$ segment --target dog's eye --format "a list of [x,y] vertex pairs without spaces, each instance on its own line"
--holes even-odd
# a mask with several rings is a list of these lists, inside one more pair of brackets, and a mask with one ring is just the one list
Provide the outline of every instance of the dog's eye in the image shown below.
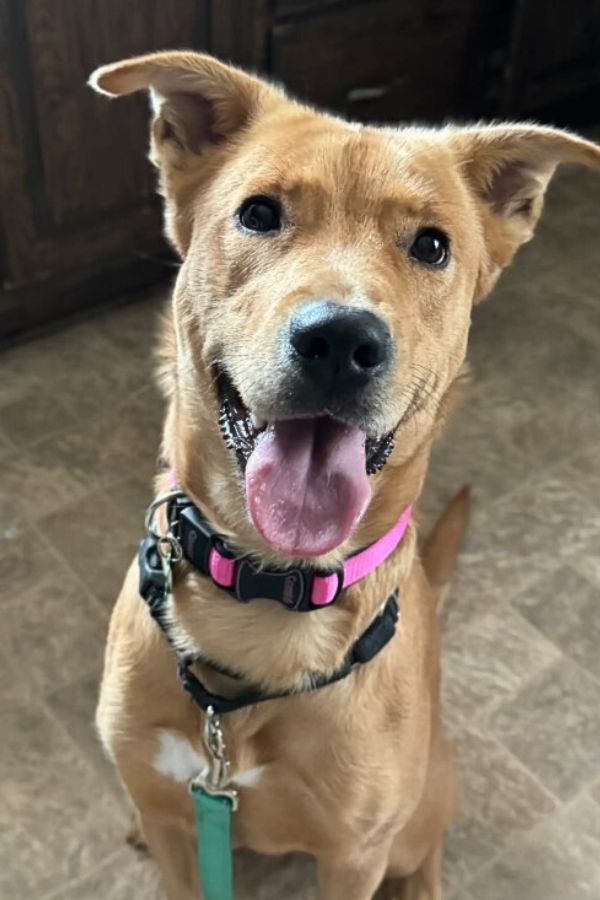
[[419,231],[410,248],[410,256],[415,260],[430,266],[440,267],[446,264],[449,258],[449,240],[448,236],[438,229],[432,228],[426,228]]
[[274,200],[268,197],[262,196],[254,196],[244,201],[238,213],[239,220],[241,225],[248,230],[263,233],[281,229],[281,209],[278,203]]

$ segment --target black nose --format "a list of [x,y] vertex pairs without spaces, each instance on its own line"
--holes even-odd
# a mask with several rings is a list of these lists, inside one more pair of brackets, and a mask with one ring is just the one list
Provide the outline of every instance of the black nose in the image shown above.
[[289,341],[305,372],[340,387],[359,387],[384,370],[389,362],[392,349],[391,335],[386,324],[371,311],[342,305],[331,301],[317,300],[305,304],[298,308],[292,317],[289,328]]

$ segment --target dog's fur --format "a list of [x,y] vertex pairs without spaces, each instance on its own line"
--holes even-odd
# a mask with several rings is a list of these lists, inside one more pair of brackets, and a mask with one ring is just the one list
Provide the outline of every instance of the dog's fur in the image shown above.
[[[190,495],[231,543],[267,563],[290,564],[261,539],[248,517],[236,459],[222,444],[212,366],[225,366],[247,406],[269,421],[281,416],[279,338],[282,326],[302,299],[322,296],[375,311],[388,325],[398,352],[365,424],[379,435],[399,425],[395,450],[382,472],[372,477],[373,498],[361,523],[346,544],[307,565],[328,566],[382,535],[421,491],[431,446],[463,367],[472,306],[487,294],[520,245],[531,237],[555,165],[566,160],[600,167],[600,149],[572,134],[531,125],[422,128],[362,127],[292,102],[280,89],[204,55],[170,51],[107,66],[94,73],[93,86],[113,96],[149,89],[154,110],[151,157],[159,169],[168,235],[183,260],[163,334],[161,376],[169,402],[162,451]],[[380,887],[391,897],[439,900],[441,838],[453,815],[455,796],[453,755],[441,732],[438,703],[439,661],[436,598],[448,577],[466,517],[466,498],[461,495],[429,541],[420,562],[413,524],[393,556],[331,607],[313,614],[295,615],[266,600],[239,605],[190,568],[179,565],[174,592],[174,619],[209,656],[271,690],[301,685],[308,672],[333,672],[393,587],[400,586],[401,621],[394,640],[376,659],[334,687],[241,711],[223,719],[233,774],[244,784],[234,826],[235,844],[273,855],[304,850],[317,857],[321,900],[369,900]],[[101,736],[140,815],[145,837],[160,867],[169,900],[198,898],[191,804],[180,770],[181,754],[156,769],[166,739],[189,755],[203,754],[201,717],[178,683],[173,655],[137,593],[137,565],[133,562],[113,614],[97,720]],[[280,197],[290,224],[275,237],[243,234],[234,220],[243,199],[256,194]],[[434,224],[451,236],[452,259],[444,270],[431,270],[409,259],[408,248],[417,228]],[[200,673],[211,689],[232,694],[238,685],[204,668]],[[157,477],[158,492],[168,487],[165,473]]]

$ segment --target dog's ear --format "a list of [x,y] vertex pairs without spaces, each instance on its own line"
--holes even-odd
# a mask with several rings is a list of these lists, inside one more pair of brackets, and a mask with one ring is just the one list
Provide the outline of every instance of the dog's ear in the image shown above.
[[481,208],[489,259],[481,274],[475,298],[480,299],[490,290],[503,267],[509,263],[519,247],[531,238],[542,210],[544,194],[558,163],[578,163],[600,169],[600,147],[567,132],[551,128],[532,125],[495,125],[460,129],[453,132],[451,138],[461,169]]
[[111,97],[129,94],[145,89],[149,92],[154,115],[152,131],[153,141],[151,155],[154,162],[159,165],[166,161],[181,162],[184,154],[198,154],[208,146],[220,143],[242,128],[270,102],[282,97],[280,91],[263,81],[207,55],[193,52],[171,51],[149,54],[100,67],[92,73],[89,83],[94,89]]
[[179,253],[185,257],[191,239],[192,217],[188,204],[192,201],[195,188],[205,176],[210,177],[211,167],[207,165],[209,155],[219,156],[219,150],[254,120],[272,108],[276,108],[286,97],[280,90],[257,78],[204,54],[174,51],[150,54],[101,67],[90,76],[89,83],[94,89],[111,97],[129,94],[142,90],[149,92],[153,113],[151,135],[150,158],[160,171],[160,191],[165,198],[165,227],[167,235]]

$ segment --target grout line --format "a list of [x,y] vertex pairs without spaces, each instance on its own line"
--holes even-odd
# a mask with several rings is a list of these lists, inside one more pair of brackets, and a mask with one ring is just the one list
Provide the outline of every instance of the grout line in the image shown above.
[[[508,609],[523,632],[528,633],[531,638],[548,646],[548,648],[553,650],[559,655],[564,655],[564,650],[560,647],[542,631],[525,617],[521,611],[514,606],[514,598],[506,601]],[[516,598],[522,596],[528,592],[533,585],[533,581],[532,584],[524,588],[516,594]],[[555,574],[560,565],[555,569],[551,569],[551,574]],[[556,659],[551,662],[556,662]]]
[[[499,749],[509,756],[518,769],[524,774],[528,776],[538,789],[550,800],[555,804],[555,808],[551,811],[541,817],[543,819],[565,806],[567,801],[562,800],[551,791],[541,780],[538,774],[532,770],[496,735],[490,731],[482,733]],[[527,833],[538,823],[534,823],[531,828],[519,832],[523,834]]]
[[[560,657],[554,660],[552,664],[562,661],[566,661],[579,671],[579,673],[590,678],[600,686],[600,676],[588,669],[571,655],[566,649],[558,644],[540,629],[532,623],[518,610],[512,606],[512,601],[509,601],[514,614],[521,619],[526,629],[534,632],[538,639],[540,638],[553,647],[559,653]],[[565,565],[573,569],[580,577],[585,577],[567,561]],[[585,579],[594,587],[597,587],[589,579]],[[525,588],[518,596],[526,592]]]
[[[44,895],[38,900],[53,900],[67,889],[75,887],[89,877],[94,875],[108,864],[121,853],[122,847],[117,848],[105,857],[90,869],[81,873],[74,878],[53,889],[48,893]],[[125,846],[125,841],[122,845]]]
[[600,687],[600,677],[593,673],[580,663],[564,650],[561,650],[562,655],[569,664],[581,675],[591,680]]
[[[79,742],[73,735],[65,722],[54,710],[47,700],[52,693],[42,693],[38,700],[44,713],[61,732],[73,749],[76,755],[87,769],[99,780],[106,784],[103,773],[98,770],[83,749]],[[102,750],[105,759],[112,769],[113,779],[113,785],[116,790],[111,790],[107,785],[106,790],[110,790],[111,795],[115,803],[123,805],[124,810],[131,812],[131,801],[128,801],[126,791],[121,782],[115,765],[111,761],[103,747],[96,726],[95,720],[91,719],[89,723],[93,728],[94,735],[99,749]],[[85,678],[87,673],[83,672],[81,677]],[[101,684],[98,680],[98,692]],[[68,682],[67,687],[74,682]],[[89,670],[90,676],[93,671]]]
[[[118,414],[131,400],[135,400],[155,382],[153,377],[152,383],[140,385],[132,389],[127,388],[117,392],[121,399],[112,406],[103,408],[101,412],[93,411],[87,416],[74,418],[73,423],[59,429],[49,431],[19,446],[11,441],[15,449],[25,451],[36,448],[45,441],[59,438],[74,431],[79,431],[93,421],[97,421],[105,415],[114,419]],[[63,405],[64,409],[69,412],[68,406]],[[49,393],[42,387],[42,391],[47,394]]]
[[68,560],[45,533],[36,523],[31,521],[28,516],[24,514],[23,518],[31,531],[37,536],[48,549],[58,562],[66,568],[73,579],[81,588],[86,595],[89,595],[96,606],[103,613],[107,625],[108,621],[106,607],[101,601],[96,594],[74,569]]
[[[563,803],[540,779],[538,775],[533,771],[518,757],[514,753],[495,732],[491,730],[489,719],[501,706],[514,702],[516,695],[525,689],[529,688],[539,677],[544,675],[561,662],[561,656],[565,655],[559,653],[558,657],[550,660],[522,681],[518,688],[509,696],[505,696],[487,705],[485,709],[473,719],[473,724],[463,721],[459,723],[461,730],[467,732],[471,731],[485,740],[489,740],[511,758],[522,772],[530,777],[533,782],[548,798],[558,805]],[[442,705],[442,720],[445,709]],[[457,735],[460,737],[460,730]]]
[[[560,663],[565,655],[559,648],[552,647],[557,651],[557,655],[547,661],[541,666],[520,681],[518,686],[508,694],[491,701],[479,712],[475,712],[474,722],[476,726],[481,727],[486,726],[489,734],[489,718],[503,706],[514,702],[518,694],[527,689],[540,677],[545,675],[552,667]],[[482,616],[488,615],[483,613]]]
[[530,834],[535,830],[543,826],[553,818],[562,816],[577,804],[583,797],[591,799],[592,804],[595,800],[589,796],[589,785],[584,787],[568,800],[562,803],[561,807],[543,816],[529,829],[518,834],[514,832],[509,836],[503,845],[493,857],[474,869],[463,883],[465,888],[469,891],[469,888],[479,876],[492,869],[496,862],[503,858],[512,843]]

